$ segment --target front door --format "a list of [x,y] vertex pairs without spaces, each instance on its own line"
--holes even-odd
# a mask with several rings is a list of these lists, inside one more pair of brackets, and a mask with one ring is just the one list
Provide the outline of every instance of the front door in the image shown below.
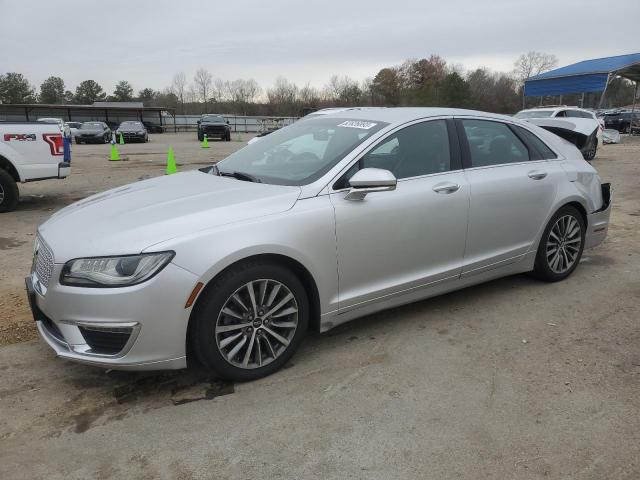
[[[358,161],[343,178],[336,183],[330,197],[335,209],[340,298],[340,310],[344,311],[382,299],[444,281],[458,278],[461,272],[466,237],[469,189],[464,173],[460,168],[457,146],[452,144],[446,121],[438,119],[414,124],[396,131],[382,140]],[[391,171],[398,180],[396,191],[370,193],[361,201],[345,200],[347,180],[360,168],[383,168]]]

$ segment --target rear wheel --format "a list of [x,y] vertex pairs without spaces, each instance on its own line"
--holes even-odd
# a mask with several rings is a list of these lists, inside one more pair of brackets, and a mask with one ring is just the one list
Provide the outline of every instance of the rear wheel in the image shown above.
[[260,378],[275,372],[289,360],[301,342],[307,329],[309,312],[308,299],[305,289],[299,279],[287,269],[274,263],[260,262],[251,262],[230,269],[208,286],[194,313],[191,339],[194,350],[201,363],[226,379],[244,381]]
[[597,138],[592,138],[589,142],[589,143],[585,148],[582,153],[585,160],[590,161],[594,159],[596,155],[597,149]]
[[580,212],[574,206],[564,206],[550,220],[542,236],[535,261],[534,274],[542,280],[550,282],[560,281],[568,277],[577,267],[583,251],[585,239],[586,227]]
[[6,171],[0,168],[0,213],[14,210],[17,205],[19,197],[19,192],[17,184],[13,177]]

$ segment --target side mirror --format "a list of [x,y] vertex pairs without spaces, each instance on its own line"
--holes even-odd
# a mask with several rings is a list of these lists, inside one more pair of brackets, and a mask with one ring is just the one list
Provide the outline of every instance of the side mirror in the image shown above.
[[198,120],[197,122],[198,126],[201,122],[201,120]]
[[226,124],[230,125],[230,123],[227,119]]
[[358,201],[363,200],[368,193],[387,191],[392,191],[396,189],[397,183],[397,179],[389,170],[373,168],[364,168],[355,173],[349,181],[351,187],[345,198],[347,200],[353,200]]

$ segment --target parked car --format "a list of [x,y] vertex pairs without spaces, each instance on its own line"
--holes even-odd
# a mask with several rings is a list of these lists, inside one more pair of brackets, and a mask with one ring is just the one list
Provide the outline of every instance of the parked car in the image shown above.
[[158,124],[151,122],[145,121],[141,123],[143,123],[149,133],[164,133],[165,131],[165,127],[159,124]]
[[37,121],[38,122],[58,125],[62,132],[63,132],[64,136],[69,137],[71,136],[71,132],[69,127],[67,126],[63,120],[59,118],[54,118],[45,117],[41,118],[38,118]]
[[604,123],[606,128],[616,130],[621,133],[629,133],[632,119],[632,115],[633,117],[634,124],[640,120],[640,111],[633,112],[629,111],[619,112],[609,113],[605,114],[604,119]]
[[55,178],[61,179],[67,177],[71,171],[70,162],[64,161],[64,153],[63,132],[58,124],[49,124],[45,122],[0,122],[0,212],[12,211],[17,206],[19,198],[18,183],[22,183]]
[[221,140],[230,141],[231,139],[231,128],[228,121],[226,121],[222,115],[204,114],[197,123],[197,137],[199,141],[203,141],[205,133],[208,139],[217,138]]
[[76,136],[76,144],[87,143],[110,143],[112,136],[112,132],[108,125],[104,122],[91,121],[91,122],[83,122]]
[[350,319],[508,275],[529,271],[548,283],[563,280],[577,268],[584,249],[600,244],[607,234],[610,212],[610,189],[573,145],[528,122],[500,115],[463,110],[431,108],[381,108],[343,112],[295,122],[234,153],[214,166],[137,182],[86,198],[59,211],[38,228],[32,272],[26,281],[39,334],[60,357],[108,368],[127,369],[173,369],[186,367],[188,354],[225,379],[250,380],[275,372],[290,359],[308,329],[324,332]]
[[74,140],[77,135],[78,131],[82,124],[82,122],[75,122],[69,121],[71,122],[65,122],[64,124],[66,128],[68,128],[70,135],[70,136]]
[[145,127],[142,122],[136,121],[126,121],[122,122],[116,131],[117,139],[121,134],[126,142],[148,142],[148,136],[147,131]]
[[[552,129],[556,129],[555,133],[574,143],[581,151],[585,160],[593,160],[597,153],[598,146],[602,144],[602,132],[605,127],[604,121],[596,116],[595,112],[577,107],[557,106],[551,107],[544,107],[522,110],[514,115],[515,118],[526,120],[538,120],[535,123],[541,126],[548,126]],[[541,119],[566,119],[568,120],[559,122],[551,121],[547,122],[543,121],[538,121]]]

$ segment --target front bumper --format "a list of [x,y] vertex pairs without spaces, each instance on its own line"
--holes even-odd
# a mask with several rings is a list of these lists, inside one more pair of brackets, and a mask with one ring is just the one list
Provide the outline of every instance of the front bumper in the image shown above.
[[62,268],[62,264],[55,264],[48,289],[34,288],[33,284],[38,282],[37,274],[33,273],[26,280],[29,301],[40,335],[59,357],[88,364],[114,369],[131,370],[146,370],[177,369],[186,367],[186,335],[190,309],[184,309],[185,303],[198,279],[191,273],[171,263],[149,281],[134,286],[118,288],[85,288],[60,285],[58,281]]
[[598,210],[588,215],[587,222],[587,230],[585,240],[585,249],[594,247],[602,243],[606,237],[608,229],[611,211],[611,188],[609,182],[601,185],[603,201],[602,207]]

